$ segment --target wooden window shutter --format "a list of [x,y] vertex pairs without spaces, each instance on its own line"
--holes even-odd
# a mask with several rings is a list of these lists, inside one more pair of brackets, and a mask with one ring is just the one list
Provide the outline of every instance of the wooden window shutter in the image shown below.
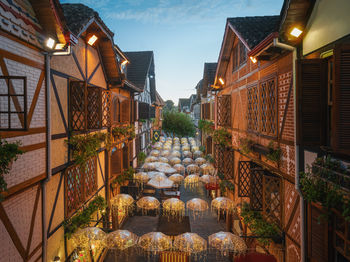
[[133,145],[133,140],[129,141],[129,146],[128,144],[129,150],[129,161],[132,161],[133,160],[134,152],[133,148],[134,150]]
[[128,99],[123,101],[122,100],[121,107],[121,122],[129,122],[130,120],[130,100]]
[[308,250],[309,258],[313,261],[321,262],[325,262],[329,261],[328,258],[328,222],[319,219],[319,216],[324,214],[318,207],[313,204],[309,204],[308,221]]
[[304,59],[298,61],[297,76],[297,117],[298,121],[297,136],[297,143],[302,145],[313,146],[317,146],[324,145],[326,136],[326,113],[327,71],[327,65],[323,59]]
[[87,89],[86,82],[82,81],[70,81],[69,100],[69,104],[70,126],[71,130],[76,131],[83,131],[87,129],[87,98],[86,100],[87,94]]
[[337,46],[335,50],[335,74],[334,93],[333,106],[334,108],[332,118],[333,118],[332,129],[332,141],[334,149],[337,152],[346,154],[350,154],[350,44],[346,44]]
[[128,143],[125,143],[125,145],[123,149],[123,169],[127,169],[129,166],[129,152]]
[[112,176],[118,174],[120,174],[122,169],[122,150],[120,149],[115,149],[115,151],[112,151],[111,162],[111,172]]
[[103,89],[102,92],[102,127],[107,127],[111,126],[111,92],[112,91]]

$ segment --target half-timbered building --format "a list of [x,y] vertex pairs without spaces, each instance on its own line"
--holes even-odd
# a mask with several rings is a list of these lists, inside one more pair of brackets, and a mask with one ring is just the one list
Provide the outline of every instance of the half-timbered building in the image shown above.
[[232,140],[226,145],[214,144],[215,163],[222,180],[227,180],[234,184],[235,190],[227,188],[226,194],[236,202],[240,210],[245,202],[249,203],[249,210],[261,212],[264,220],[277,226],[282,238],[277,241],[271,241],[270,245],[265,245],[255,239],[260,237],[250,229],[243,219],[235,220],[227,219],[229,229],[243,234],[249,246],[261,252],[270,253],[276,257],[278,261],[300,261],[300,197],[295,188],[295,158],[293,84],[292,80],[293,72],[293,55],[290,49],[278,43],[279,16],[263,16],[259,17],[239,17],[227,19],[224,37],[220,52],[213,91],[216,93],[215,128],[227,130]]
[[71,36],[64,23],[62,12],[57,1],[27,1],[5,0],[0,2],[0,127],[0,133],[1,139],[6,139],[9,143],[19,141],[24,152],[12,165],[9,174],[5,174],[4,178],[8,188],[7,192],[1,192],[3,200],[0,204],[0,248],[1,260],[12,261],[46,261],[46,249],[47,243],[45,235],[46,221],[46,182],[50,177],[50,112],[48,108],[51,91],[49,81],[50,73],[49,55],[56,48],[60,49],[70,42]]
[[145,152],[148,148],[151,142],[151,131],[153,123],[153,119],[155,118],[155,107],[152,106],[156,99],[155,71],[154,64],[154,56],[153,51],[137,51],[133,52],[125,52],[125,55],[129,58],[130,64],[126,70],[126,78],[141,91],[135,94],[135,99],[138,104],[138,110],[137,121],[135,122],[136,134],[135,156],[137,157],[140,151]]
[[[349,200],[350,191],[348,166],[350,162],[350,112],[349,108],[350,100],[350,32],[349,15],[350,5],[348,1],[337,0],[333,1],[285,1],[281,14],[280,38],[283,43],[294,48],[295,57],[294,64],[296,69],[294,75],[296,91],[296,131],[297,139],[296,156],[299,170],[304,171],[309,179],[305,181],[305,175],[300,178],[300,188],[305,198],[305,211],[302,216],[304,227],[301,233],[303,241],[304,253],[303,258],[312,261],[350,261],[350,230],[349,216],[346,211],[349,206]],[[314,197],[310,197],[310,185],[316,185],[313,191]]]

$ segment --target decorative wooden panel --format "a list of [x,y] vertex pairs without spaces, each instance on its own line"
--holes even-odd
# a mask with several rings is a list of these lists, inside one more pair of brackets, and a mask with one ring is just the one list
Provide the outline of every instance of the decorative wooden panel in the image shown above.
[[249,197],[250,195],[250,186],[251,166],[251,161],[239,161],[238,176],[238,196],[241,197]]
[[70,94],[69,98],[70,106],[70,128],[74,131],[82,131],[87,129],[87,119],[86,104],[87,106],[86,94],[87,90],[85,81],[71,81],[70,84]]
[[223,163],[224,163],[224,150],[221,146],[216,144],[214,147],[215,161],[215,166],[218,170],[218,173],[224,174],[225,171]]
[[223,165],[225,177],[227,179],[234,179],[234,151],[226,148],[226,149],[224,152],[224,162],[222,163]]
[[14,76],[0,76],[0,130],[22,130],[28,128],[27,121],[27,88],[26,77]]
[[112,106],[111,99],[111,92],[112,91],[103,89],[102,92],[102,127],[107,127],[111,126],[111,104]]
[[260,132],[267,135],[273,136],[277,136],[277,88],[276,77],[268,80],[261,83],[259,92],[260,100],[259,106],[260,108]]
[[275,176],[266,171],[263,177],[263,210],[265,217],[269,222],[273,222],[281,226],[282,218],[282,183],[281,178]]
[[86,199],[94,193],[97,189],[97,173],[96,158],[94,157],[87,161],[86,166],[83,167],[79,165],[72,166],[66,170],[65,180],[66,188],[65,186],[66,204],[66,216],[72,213],[80,207],[84,203]]
[[259,99],[258,86],[252,86],[247,89],[248,108],[247,113],[247,126],[248,130],[255,131],[259,131]]
[[102,117],[102,106],[101,89],[97,87],[88,86],[87,91],[87,123],[88,129],[100,129],[102,125],[101,121]]
[[251,170],[250,185],[250,205],[252,210],[261,211],[262,211],[263,207],[263,179],[264,171],[260,169],[255,168]]
[[327,72],[327,65],[323,59],[306,59],[298,61],[297,76],[298,81],[297,84],[297,116],[298,126],[297,133],[298,131],[297,140],[298,144],[310,146],[319,146],[325,144],[326,132],[326,94],[327,88],[326,84]]
[[218,125],[221,126],[226,127],[230,127],[231,125],[231,95],[224,95],[217,98],[218,103],[217,104],[217,109]]
[[332,139],[334,142],[334,148],[337,152],[346,154],[350,155],[350,90],[349,86],[350,80],[350,44],[346,44],[337,46],[335,53],[335,71],[334,100],[333,104],[334,108],[333,113],[334,125],[333,123],[334,130],[332,135]]
[[114,148],[112,149],[111,160],[111,175],[113,176],[117,174],[120,174],[122,170],[122,150],[120,149]]

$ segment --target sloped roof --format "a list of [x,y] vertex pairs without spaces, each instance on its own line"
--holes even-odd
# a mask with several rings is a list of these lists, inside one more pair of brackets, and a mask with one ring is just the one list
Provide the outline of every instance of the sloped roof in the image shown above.
[[164,106],[165,105],[164,101],[161,97],[159,93],[156,91],[156,104],[160,106]]
[[213,85],[214,83],[216,71],[217,65],[217,63],[206,63],[204,64],[204,68],[203,79],[206,75],[207,76],[207,80],[209,85]]
[[151,64],[153,60],[153,51],[138,51],[136,52],[124,52],[124,53],[128,58],[130,62],[130,63],[127,67],[126,75],[128,80],[129,80],[142,90],[144,90],[147,75],[151,66]]
[[188,106],[189,108],[190,104],[190,99],[188,98],[181,98],[180,97],[179,102],[178,104],[181,109],[185,106]]
[[254,48],[258,44],[263,40],[270,34],[273,32],[277,32],[279,28],[280,17],[278,14],[274,16],[262,16],[242,17],[228,18],[227,20],[230,25],[243,39],[250,49]]
[[98,13],[91,8],[85,5],[81,4],[62,4],[63,13],[65,17],[67,25],[74,35],[78,36],[88,23],[90,20],[94,18],[107,32],[107,33],[113,37],[114,35],[105,24],[100,17]]

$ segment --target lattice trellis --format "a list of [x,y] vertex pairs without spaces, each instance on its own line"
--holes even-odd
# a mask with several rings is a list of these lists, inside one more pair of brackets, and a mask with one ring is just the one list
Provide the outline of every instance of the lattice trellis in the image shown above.
[[266,171],[263,177],[263,211],[266,219],[270,222],[274,222],[278,224],[279,225],[281,224],[282,216],[282,207],[281,194],[282,196],[281,189],[281,185],[282,183],[280,178],[273,175]]
[[71,129],[75,131],[81,131],[86,130],[87,126],[86,103],[87,105],[86,94],[87,90],[86,83],[83,81],[71,81],[70,84],[70,121]]
[[263,179],[264,171],[260,169],[256,168],[252,168],[254,169],[251,169],[250,186],[250,205],[252,210],[261,211],[262,211],[263,207]]
[[218,121],[218,125],[221,126],[226,127],[230,127],[231,125],[231,95],[223,95],[219,97],[218,98],[218,106],[217,111]]
[[87,89],[87,124],[89,129],[97,129],[101,128],[101,114],[102,116],[101,109],[102,109],[101,102],[102,102],[101,97],[101,89],[97,87],[93,87],[89,86]]
[[247,119],[248,130],[257,131],[259,130],[259,100],[258,87],[256,86],[252,86],[247,89],[248,106]]
[[224,163],[224,150],[222,146],[216,144],[214,147],[215,159],[215,166],[218,170],[218,173],[225,174]]
[[250,186],[251,166],[251,161],[239,161],[238,176],[238,196],[241,197],[249,197],[250,195]]
[[223,165],[225,178],[228,179],[234,179],[234,151],[229,149],[226,149],[224,152],[224,162],[222,163]]
[[276,79],[272,78],[260,84],[260,130],[263,134],[275,136],[277,133],[277,96]]
[[103,90],[102,93],[102,127],[107,127],[111,126],[111,91],[109,90]]
[[97,189],[97,169],[96,158],[92,158],[88,160],[85,167],[81,167],[80,165],[76,165],[71,167],[66,170],[65,181],[66,187],[65,191],[66,199],[66,216],[72,213],[80,207],[84,203],[86,199],[94,193]]

